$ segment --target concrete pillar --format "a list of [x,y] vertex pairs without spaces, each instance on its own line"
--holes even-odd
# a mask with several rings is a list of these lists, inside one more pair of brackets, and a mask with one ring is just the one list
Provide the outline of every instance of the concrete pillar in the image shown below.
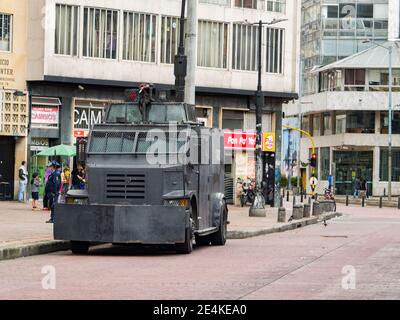
[[298,220],[303,218],[303,212],[304,208],[303,205],[299,204],[300,205],[294,205],[293,208],[293,219]]
[[[380,179],[379,178],[380,158],[380,148],[378,147],[374,147],[373,150],[373,177],[372,175],[373,181],[372,180],[373,185],[372,194],[373,196],[378,195],[383,195],[383,190],[378,194],[379,193],[377,189],[378,183]],[[387,186],[386,189],[387,191]]]
[[310,204],[305,203],[303,206],[304,206],[303,215],[304,218],[306,218],[310,217],[311,212],[310,207],[311,207]]
[[317,216],[321,214],[321,212],[320,203],[318,201],[314,201],[312,209],[312,214],[313,216]]
[[185,102],[194,105],[195,103],[195,91],[196,77],[197,55],[197,33],[198,25],[197,20],[198,20],[197,16],[198,0],[191,0],[187,2],[187,20],[186,43],[185,47],[187,51],[187,71],[185,91]]
[[63,97],[62,100],[62,105],[60,109],[60,115],[59,113],[60,121],[60,143],[63,144],[71,145],[73,143],[72,139],[73,131],[73,121],[74,102],[73,98],[69,97]]
[[284,207],[280,207],[278,210],[278,222],[281,222],[282,223],[286,222],[286,211]]

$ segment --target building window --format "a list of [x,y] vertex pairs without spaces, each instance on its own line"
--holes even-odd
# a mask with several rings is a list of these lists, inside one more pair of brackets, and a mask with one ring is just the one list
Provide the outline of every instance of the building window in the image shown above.
[[170,64],[174,63],[174,58],[176,54],[179,42],[180,18],[174,17],[162,16],[161,21],[161,63],[165,63]]
[[[380,180],[383,181],[388,181],[388,148],[380,148]],[[399,182],[400,182],[400,149],[392,149],[392,181]]]
[[12,15],[1,13],[0,14],[0,51],[10,52],[11,50],[12,29]]
[[199,21],[198,32],[198,66],[202,67],[223,68],[227,68],[228,25],[227,23],[214,22],[206,21]]
[[[394,113],[393,111],[392,126],[392,133],[395,134],[400,134],[400,112],[396,111]],[[381,112],[380,116],[381,122],[381,134],[388,134],[389,115],[388,112]]]
[[266,44],[267,42],[266,49],[266,72],[271,73],[279,73],[277,74],[283,73],[283,55],[284,33],[284,29],[272,28],[266,28]]
[[286,9],[286,0],[267,0],[267,11],[284,13]]
[[235,0],[235,7],[246,8],[256,9],[257,7],[257,0]]
[[346,132],[349,133],[374,133],[375,131],[375,112],[352,111],[347,113],[346,126]]
[[336,126],[335,124],[336,130],[336,134],[346,133],[346,114],[344,113],[337,113],[336,116]]
[[88,57],[115,59],[117,58],[118,28],[118,11],[114,10],[90,8],[84,8],[83,43],[83,56]]
[[329,113],[325,113],[324,115],[323,113],[323,134],[326,135],[332,135],[331,115]]
[[239,130],[243,130],[244,126],[244,112],[242,111],[228,110],[223,110],[222,125],[222,129]]
[[313,122],[313,136],[320,136],[321,134],[321,116],[318,114],[316,114],[312,116]]
[[78,6],[73,6],[60,4],[56,4],[56,14],[55,37],[55,53],[65,55],[77,55],[78,32],[79,8]]
[[330,170],[329,165],[330,167],[330,148],[328,147],[323,147],[325,148],[320,148],[321,168],[321,180],[328,180],[328,178]]
[[124,12],[124,33],[123,59],[128,60],[148,62],[155,62],[156,58],[156,15],[140,13]]
[[346,69],[345,72],[345,90],[348,91],[364,91],[365,85],[365,69]]
[[253,71],[257,70],[258,64],[258,50],[259,46],[258,41],[258,27],[254,26],[239,24],[234,24],[233,27],[232,55],[232,68],[238,70],[246,70]]
[[201,0],[198,2],[208,4],[212,4],[224,6],[230,6],[231,0]]

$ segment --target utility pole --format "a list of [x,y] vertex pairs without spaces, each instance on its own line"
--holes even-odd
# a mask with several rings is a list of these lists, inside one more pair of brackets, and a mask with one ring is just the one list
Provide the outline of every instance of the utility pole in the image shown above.
[[195,105],[195,93],[196,77],[197,55],[197,44],[198,22],[198,0],[189,0],[187,8],[187,32],[186,37],[187,59],[187,71],[185,93],[185,103],[192,105]]
[[393,48],[391,44],[388,49],[389,51],[389,100],[388,121],[389,121],[388,126],[388,137],[389,135],[388,142],[388,200],[391,201],[392,195],[392,108],[393,110],[392,103],[392,50]]
[[175,54],[174,69],[175,80],[176,100],[179,102],[184,102],[185,96],[185,80],[187,72],[187,58],[185,54],[184,39],[185,31],[184,26],[185,16],[186,0],[182,0],[181,12],[180,23],[180,30],[178,51],[176,55]]
[[264,197],[262,193],[262,179],[263,175],[262,154],[262,112],[264,105],[264,95],[262,91],[262,83],[261,85],[262,77],[262,33],[263,23],[261,19],[258,24],[258,45],[259,43],[258,52],[258,82],[256,94],[256,169],[256,174],[255,199],[253,203],[250,208],[249,215],[252,216],[259,216],[264,217],[266,216],[265,209],[265,201]]

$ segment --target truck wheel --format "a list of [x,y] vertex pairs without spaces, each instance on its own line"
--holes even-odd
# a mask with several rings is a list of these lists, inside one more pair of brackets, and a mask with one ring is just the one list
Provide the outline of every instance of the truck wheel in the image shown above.
[[221,214],[220,225],[218,230],[216,233],[212,234],[211,243],[213,245],[215,245],[220,246],[225,245],[226,241],[227,229],[227,217],[228,213],[225,205],[224,203],[221,209]]
[[176,244],[176,252],[182,254],[188,254],[192,252],[193,250],[193,240],[192,236],[193,232],[192,231],[192,227],[190,227],[186,229],[185,236],[186,239],[184,243],[182,243]]
[[73,254],[83,255],[88,254],[89,248],[89,242],[83,241],[71,241],[71,250]]

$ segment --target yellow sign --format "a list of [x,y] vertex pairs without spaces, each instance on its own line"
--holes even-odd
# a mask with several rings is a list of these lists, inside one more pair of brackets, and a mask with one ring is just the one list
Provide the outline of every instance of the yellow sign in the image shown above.
[[263,135],[263,151],[268,152],[275,152],[275,133],[269,132],[264,132]]

